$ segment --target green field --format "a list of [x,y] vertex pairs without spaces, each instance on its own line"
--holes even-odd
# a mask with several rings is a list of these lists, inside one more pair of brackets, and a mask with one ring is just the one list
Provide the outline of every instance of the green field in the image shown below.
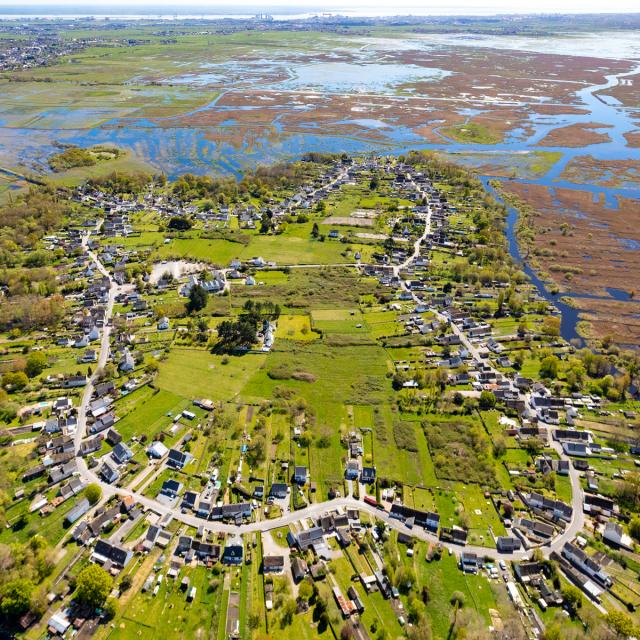
[[231,356],[227,358],[215,355],[203,350],[176,348],[171,352],[166,361],[162,362],[157,380],[158,387],[192,399],[207,398],[213,400],[229,401],[239,396],[248,380],[252,377],[265,361],[266,356],[262,354],[248,354],[244,356]]

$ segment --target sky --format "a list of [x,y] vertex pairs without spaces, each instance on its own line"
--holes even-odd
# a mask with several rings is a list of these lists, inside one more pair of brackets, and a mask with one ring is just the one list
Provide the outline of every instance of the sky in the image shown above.
[[426,0],[403,0],[385,3],[378,0],[274,0],[261,3],[254,0],[224,0],[220,2],[201,0],[189,0],[180,2],[174,0],[63,0],[0,0],[0,8],[23,8],[31,11],[35,8],[74,7],[97,14],[108,14],[119,8],[126,8],[131,11],[138,7],[158,13],[173,12],[186,13],[192,8],[206,14],[225,13],[241,13],[245,11],[258,11],[278,13],[278,9],[290,12],[336,12],[361,15],[428,15],[487,15],[499,13],[557,13],[640,12],[640,2],[636,0],[610,0],[605,3],[593,0],[476,0],[457,0],[430,2]]

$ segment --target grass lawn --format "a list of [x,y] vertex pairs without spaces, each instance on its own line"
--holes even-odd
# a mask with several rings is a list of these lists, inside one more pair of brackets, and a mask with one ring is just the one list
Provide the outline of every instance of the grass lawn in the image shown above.
[[159,388],[168,390],[188,398],[206,398],[214,400],[230,401],[238,396],[245,384],[265,362],[266,354],[249,354],[242,356],[228,356],[226,364],[223,364],[223,356],[214,355],[205,350],[198,349],[174,348],[165,361],[160,363],[160,369],[156,382]]
[[[150,440],[163,429],[171,424],[172,418],[166,415],[171,412],[174,416],[188,406],[188,400],[170,391],[162,389],[154,390],[147,387],[143,387],[125,398],[128,402],[135,397],[136,401],[133,409],[117,422],[116,427],[125,440],[129,440],[132,436],[146,434]],[[119,402],[115,407],[118,415],[122,415],[119,409]]]
[[[12,522],[24,513],[24,519],[18,528],[3,528],[0,532],[0,543],[9,544],[15,542],[25,543],[36,534],[43,536],[51,546],[55,546],[63,537],[69,528],[65,522],[65,515],[84,497],[80,495],[75,498],[66,500],[51,513],[43,518],[37,511],[33,513],[28,512],[30,501],[24,500],[14,504],[6,510],[5,516],[8,522]],[[50,500],[57,493],[57,489],[53,489],[47,494]]]
[[239,257],[241,251],[245,248],[242,244],[221,239],[211,239],[194,237],[192,238],[178,238],[172,239],[170,243],[162,245],[154,255],[154,259],[165,259],[175,257],[206,261],[221,266],[227,266],[232,259]]
[[433,634],[433,638],[447,638],[449,633],[451,608],[450,601],[453,591],[459,591],[465,596],[465,606],[474,608],[489,622],[488,610],[495,607],[495,599],[488,581],[483,576],[465,575],[458,569],[456,557],[444,553],[440,561],[426,562],[425,558],[427,546],[423,543],[418,543],[413,559],[406,559],[413,564],[420,589],[424,585],[428,587],[430,596],[429,602],[426,607],[426,611],[431,620]]
[[314,340],[320,337],[318,333],[314,332],[311,328],[311,324],[309,316],[305,315],[281,315],[277,323],[276,338],[281,338],[298,341],[307,341]]
[[571,483],[569,477],[556,474],[555,481],[555,491],[558,499],[570,504],[572,497]]
[[[174,581],[165,577],[156,596],[149,592],[145,593],[139,592],[128,605],[121,616],[116,621],[107,637],[111,639],[120,638],[124,640],[139,637],[153,638],[159,633],[165,638],[174,639],[208,637],[210,629],[216,624],[220,613],[220,597],[223,591],[221,578],[217,579],[220,585],[214,590],[209,589],[210,574],[205,567],[198,567],[192,570],[188,569],[182,571],[179,577]],[[188,575],[191,586],[196,587],[196,598],[191,602],[187,602],[186,595],[179,587],[183,575]]]
[[[369,630],[374,622],[377,627],[383,627],[392,638],[402,634],[402,629],[393,610],[389,601],[384,599],[379,592],[372,594],[367,594],[359,582],[354,584],[350,578],[355,572],[354,568],[347,558],[341,556],[331,561],[330,565],[333,570],[333,574],[343,595],[347,598],[347,591],[352,584],[357,591],[364,605],[364,611],[360,618],[364,627]],[[379,598],[373,598],[376,594]],[[353,553],[351,557],[357,554]]]
[[363,314],[357,309],[318,309],[312,311],[311,315],[314,328],[325,333],[337,333],[342,334],[365,333],[369,330],[365,322]]

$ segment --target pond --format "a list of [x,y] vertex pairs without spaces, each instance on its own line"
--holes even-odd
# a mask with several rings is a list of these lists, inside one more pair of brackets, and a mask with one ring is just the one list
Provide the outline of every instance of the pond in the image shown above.
[[440,69],[415,65],[337,62],[327,62],[305,65],[290,66],[291,78],[271,86],[274,88],[291,90],[308,89],[319,90],[325,92],[343,92],[376,93],[391,90],[405,83],[436,80],[448,76],[451,72]]

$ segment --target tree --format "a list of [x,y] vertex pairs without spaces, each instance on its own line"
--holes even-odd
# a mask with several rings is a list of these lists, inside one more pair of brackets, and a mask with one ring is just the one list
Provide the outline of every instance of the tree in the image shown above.
[[113,579],[106,571],[96,564],[91,564],[81,571],[76,581],[76,596],[79,601],[91,607],[97,608],[104,604],[113,586]]
[[496,403],[496,397],[492,392],[484,390],[481,393],[479,401],[479,407],[484,410],[488,410],[494,408]]
[[506,441],[503,436],[498,436],[494,439],[493,448],[493,453],[495,458],[499,458],[505,455],[507,447],[506,445]]
[[456,627],[458,619],[458,614],[460,610],[464,607],[465,602],[465,598],[463,593],[459,591],[454,591],[450,599],[450,603],[453,608],[453,626]]
[[247,460],[252,467],[260,464],[266,460],[266,445],[265,438],[259,435],[254,437],[249,445],[248,445],[246,454]]
[[254,630],[259,628],[260,624],[260,615],[256,613],[250,613],[248,619],[248,625],[250,629]]
[[39,351],[35,352],[32,352],[27,359],[26,363],[25,372],[29,378],[33,378],[39,375],[46,368],[48,363],[45,354]]
[[309,580],[305,579],[300,584],[298,592],[298,596],[301,600],[309,602],[314,595],[314,587],[313,583]]
[[168,225],[168,229],[172,230],[183,231],[188,230],[192,228],[192,223],[187,219],[181,216],[175,216],[170,219]]
[[618,638],[627,638],[634,635],[636,631],[632,619],[621,611],[612,611],[604,617],[605,623]]
[[220,346],[225,350],[230,350],[240,347],[248,347],[255,343],[257,339],[257,329],[256,324],[246,319],[241,318],[237,321],[223,321],[218,327],[218,336],[220,340]]
[[132,585],[133,580],[130,574],[125,574],[127,575],[124,575],[120,583],[120,590],[123,591],[127,591]]
[[33,588],[33,584],[29,581],[25,579],[18,578],[7,583],[0,592],[0,614],[7,619],[15,621],[17,617],[21,616],[29,610]]
[[311,235],[314,239],[318,238],[319,234],[319,227],[317,223],[315,222],[314,222],[311,233]]
[[552,355],[546,357],[541,361],[540,366],[540,375],[542,378],[553,379],[557,378],[558,373],[559,357]]
[[100,486],[95,483],[90,483],[85,489],[85,496],[91,505],[95,505],[99,501],[102,496],[102,490]]
[[189,292],[189,299],[186,305],[186,309],[188,313],[195,313],[206,307],[208,292],[200,285],[194,285]]
[[340,634],[340,640],[350,640],[355,637],[354,630],[352,624],[348,623],[344,623],[341,629]]
[[546,316],[543,321],[541,329],[542,333],[548,336],[556,337],[560,335],[560,319],[556,316]]
[[26,374],[22,371],[15,372],[9,372],[5,373],[2,377],[2,387],[10,391],[18,391],[24,388],[28,383],[28,379]]
[[294,616],[297,610],[297,606],[295,600],[288,598],[282,607],[282,611],[281,626],[283,628],[292,624]]
[[640,517],[635,517],[630,521],[629,528],[630,535],[636,540],[640,542]]
[[582,594],[578,588],[571,586],[567,586],[561,591],[564,602],[569,608],[572,612],[576,612],[582,605]]

